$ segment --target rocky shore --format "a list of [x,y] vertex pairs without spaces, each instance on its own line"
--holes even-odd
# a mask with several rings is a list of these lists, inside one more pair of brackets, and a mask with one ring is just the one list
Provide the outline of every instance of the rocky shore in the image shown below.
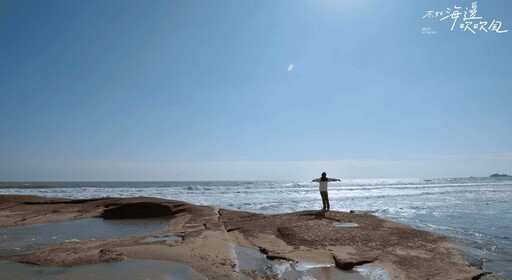
[[[3,260],[49,267],[69,267],[88,264],[118,262],[127,259],[162,260],[175,262],[189,266],[209,279],[271,279],[279,277],[273,273],[260,274],[242,269],[234,249],[238,246],[256,249],[269,260],[279,260],[292,263],[302,262],[335,266],[340,274],[362,266],[382,270],[389,279],[478,279],[485,274],[482,270],[466,265],[461,253],[446,237],[415,229],[409,226],[368,214],[330,211],[306,211],[284,214],[268,215],[228,210],[190,204],[185,202],[144,197],[124,198],[104,198],[80,200],[47,198],[32,196],[1,195],[0,200],[0,227],[8,227],[92,218],[99,218],[111,220],[161,218],[167,223],[166,229],[149,235],[101,240],[84,240],[60,243],[23,253],[3,256]],[[167,236],[178,236],[176,240],[157,240]],[[148,237],[156,237],[155,242],[141,242]]]

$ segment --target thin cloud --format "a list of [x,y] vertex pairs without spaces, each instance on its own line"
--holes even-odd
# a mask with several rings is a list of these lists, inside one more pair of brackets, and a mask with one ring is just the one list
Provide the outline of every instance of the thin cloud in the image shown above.
[[289,64],[288,68],[288,72],[291,72],[293,70],[294,66],[294,64]]
[[484,154],[475,154],[471,157],[464,157],[451,159],[435,157],[390,160],[386,159],[347,159],[324,161],[264,161],[170,162],[150,161],[146,162],[132,161],[86,160],[40,160],[32,159],[4,160],[0,159],[0,177],[4,181],[156,181],[232,180],[296,180],[307,181],[317,177],[321,171],[325,171],[333,176],[345,178],[427,178],[480,176],[484,177],[494,173],[505,173],[510,174],[512,170],[512,159],[509,152],[488,157]]

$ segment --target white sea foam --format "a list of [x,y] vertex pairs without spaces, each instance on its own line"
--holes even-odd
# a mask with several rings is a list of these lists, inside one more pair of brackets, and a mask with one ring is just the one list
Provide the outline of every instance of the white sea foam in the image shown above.
[[392,278],[386,270],[382,268],[371,265],[362,265],[364,266],[357,267],[354,269],[366,278],[364,279],[373,280],[391,280]]

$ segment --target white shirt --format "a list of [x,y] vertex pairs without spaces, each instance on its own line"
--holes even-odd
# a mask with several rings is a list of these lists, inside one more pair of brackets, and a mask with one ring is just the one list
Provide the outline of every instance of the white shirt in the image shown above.
[[327,191],[328,189],[328,181],[320,181],[319,184],[319,190],[322,191]]
[[327,191],[328,189],[328,182],[336,181],[340,181],[339,179],[329,178],[327,178],[327,181],[321,181],[321,178],[317,178],[319,179],[314,179],[313,182],[319,182],[319,189],[322,193],[322,191]]

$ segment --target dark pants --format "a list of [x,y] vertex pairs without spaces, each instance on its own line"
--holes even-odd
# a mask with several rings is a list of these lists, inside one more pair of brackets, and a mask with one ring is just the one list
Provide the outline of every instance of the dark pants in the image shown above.
[[320,191],[321,197],[322,198],[323,210],[329,210],[330,208],[330,206],[328,196],[328,192],[326,191]]

